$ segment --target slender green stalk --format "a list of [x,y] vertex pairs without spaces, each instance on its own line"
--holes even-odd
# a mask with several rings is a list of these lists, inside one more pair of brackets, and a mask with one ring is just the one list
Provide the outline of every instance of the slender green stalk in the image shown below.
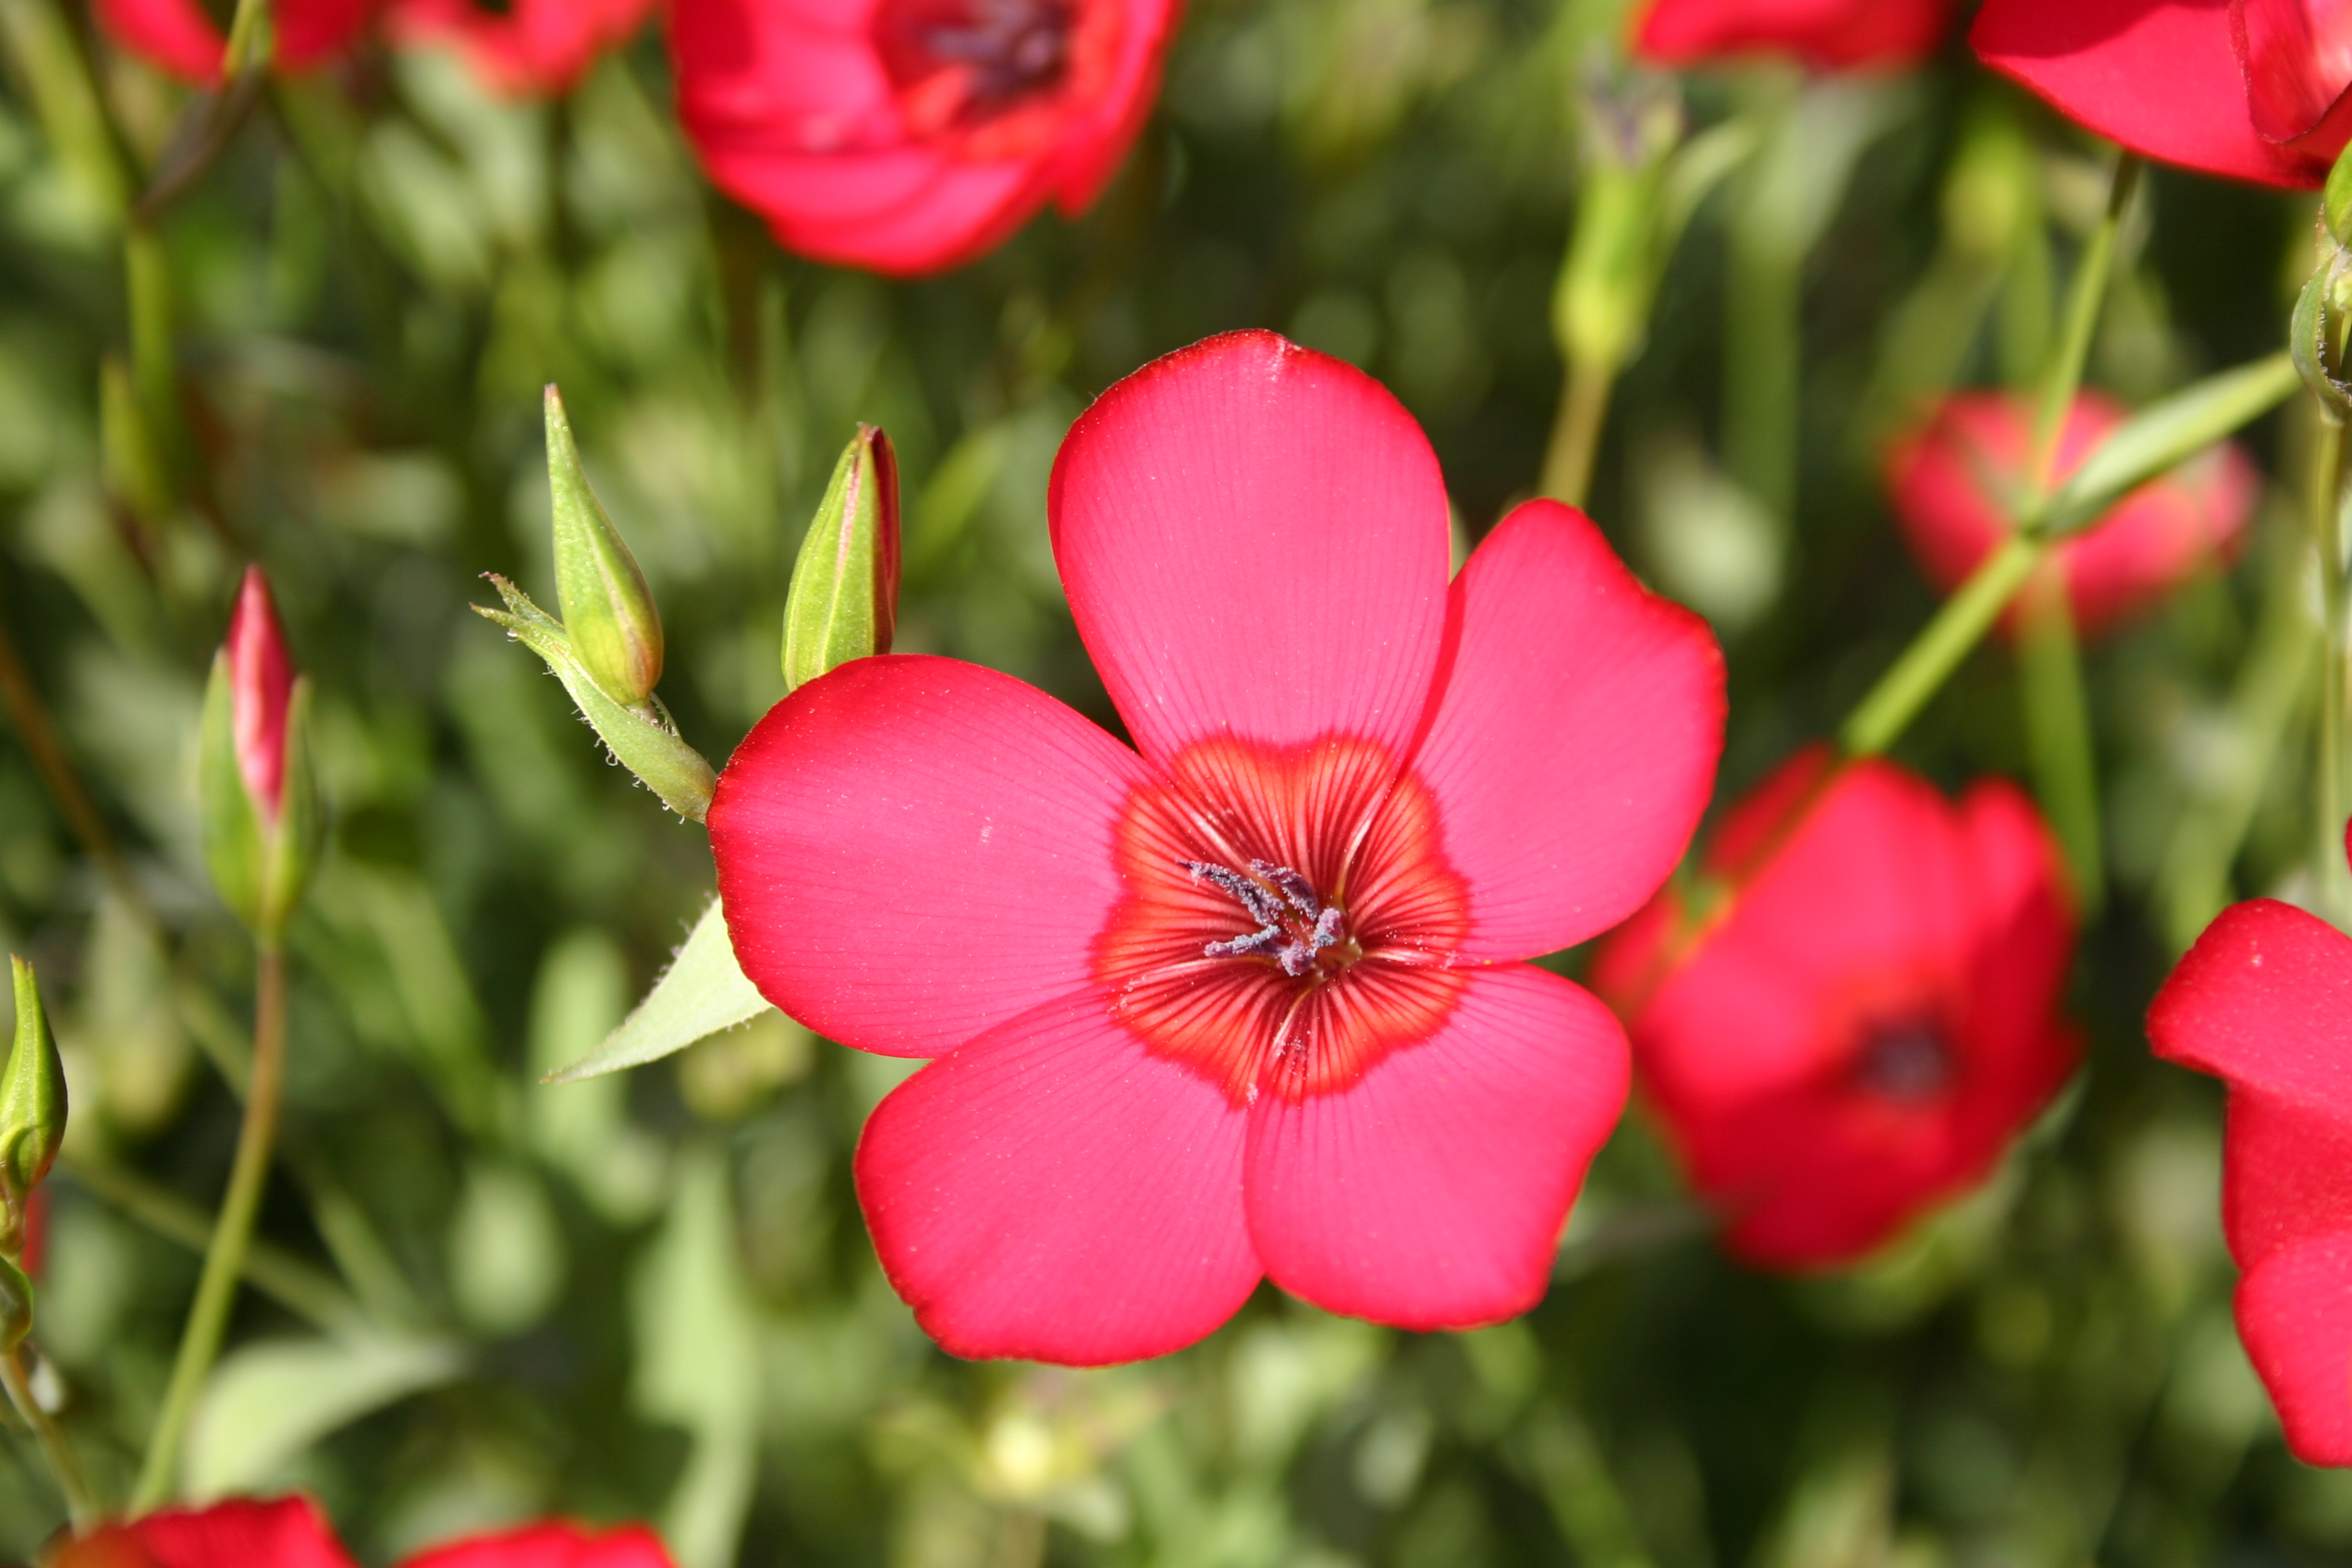
[[0,0],[0,30],[26,80],[35,109],[57,156],[84,187],[92,201],[111,216],[125,210],[131,186],[99,90],[70,24],[54,0]]
[[2086,921],[2095,917],[2104,900],[2103,847],[2091,733],[2072,611],[2062,576],[2045,572],[2021,594],[2018,646],[2028,742],[2042,802],[2065,856],[2081,914]]
[[1725,425],[1723,442],[1727,470],[1784,527],[1792,516],[1796,498],[1801,359],[1802,259],[1763,213],[1745,214],[1730,228],[1731,255],[1727,283]]
[[1585,504],[1599,444],[1613,389],[1614,367],[1579,360],[1570,367],[1543,465],[1541,494],[1580,509]]
[[2347,809],[2345,795],[2347,584],[2343,524],[2346,447],[2352,439],[2352,427],[2326,419],[2317,439],[2310,503],[2313,548],[2319,557],[2324,618],[2317,730],[2318,758],[2315,805],[2315,866],[2321,910],[2339,925],[2352,924],[2352,871],[2347,871],[2344,843]]
[[103,1515],[77,1458],[58,1424],[34,1395],[23,1362],[22,1345],[0,1354],[0,1385],[4,1385],[10,1402],[33,1432],[35,1438],[65,1499],[73,1532],[86,1533],[98,1523]]
[[1849,756],[1870,756],[1885,751],[1983,636],[2044,555],[2044,545],[2021,532],[2012,534],[1944,605],[1896,662],[1854,709],[1839,733],[1841,746]]
[[259,948],[253,1064],[242,1125],[228,1186],[215,1228],[157,1425],[152,1436],[131,1503],[132,1513],[149,1511],[172,1497],[181,1446],[197,1397],[217,1356],[247,1252],[271,1161],[284,1076],[285,1032],[285,970],[282,952],[271,942]]
[[2065,417],[2079,389],[2091,342],[2107,291],[2121,223],[2137,188],[2142,162],[2134,153],[2123,152],[2116,165],[2105,214],[2086,243],[2071,283],[2060,339],[2042,381],[2021,524],[2029,518],[2038,523],[2041,506],[2047,497]]

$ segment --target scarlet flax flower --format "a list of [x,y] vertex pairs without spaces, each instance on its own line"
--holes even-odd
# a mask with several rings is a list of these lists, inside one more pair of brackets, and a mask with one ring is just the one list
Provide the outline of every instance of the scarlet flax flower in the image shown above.
[[2352,133],[2352,7],[2321,0],[1987,0],[1971,30],[1970,42],[1986,64],[2024,85],[2073,121],[2150,158],[2219,175],[2279,186],[2317,187]]
[[1824,782],[1833,759],[1820,748],[1799,754],[1727,815],[1705,860],[1707,873],[1730,886],[1725,905],[1695,909],[1669,889],[1605,943],[1592,971],[1595,986],[1627,1016],[1637,1079],[1695,1187],[1725,1215],[1728,1248],[1756,1265],[1793,1270],[1836,1266],[1869,1254],[1925,1209],[1972,1187],[2072,1071],[2077,1048],[2053,1010],[2073,942],[2058,855],[2032,805],[2011,784],[1980,782],[1954,806],[1925,781],[1885,761],[1861,761]]
[[719,779],[709,822],[735,953],[765,996],[835,1041],[887,1055],[936,1058],[876,1110],[856,1153],[856,1185],[885,1270],[927,1331],[953,1353],[1097,1364],[1165,1352],[1213,1331],[1265,1277],[1328,1310],[1421,1329],[1507,1319],[1540,1298],[1566,1210],[1625,1092],[1623,1035],[1589,993],[1520,959],[1577,943],[1629,914],[1673,866],[1707,797],[1724,717],[1721,657],[1699,619],[1642,589],[1580,512],[1538,500],[1505,518],[1448,587],[1447,497],[1426,438],[1386,390],[1347,365],[1262,332],[1236,332],[1168,356],[1115,385],[1071,428],[1048,492],[1054,548],[1077,627],[1137,749],[1011,677],[935,657],[857,659],[798,689],[756,726]]
[[[2100,630],[2153,602],[2197,571],[2226,563],[2235,555],[2260,490],[2256,468],[2234,444],[2222,443],[2129,494],[2094,525],[2058,542],[2043,570],[2063,574],[2077,627]],[[1946,592],[1958,587],[2010,533],[2026,477],[2035,415],[2031,400],[1997,393],[1968,393],[1948,398],[1921,427],[1892,446],[1886,467],[1888,492],[1907,541],[1926,574]],[[2095,393],[2084,393],[2073,404],[2061,434],[2051,482],[2062,481],[2124,421],[2123,410]]]
[[[311,1501],[299,1496],[273,1500],[234,1499],[198,1510],[172,1510],[107,1526],[66,1544],[52,1562],[52,1568],[355,1568],[354,1563]],[[424,1552],[405,1560],[400,1568],[672,1568],[667,1554],[652,1532],[637,1525],[606,1532],[589,1532],[567,1522],[542,1522],[509,1531],[472,1537]]]
[[768,219],[780,244],[808,257],[903,277],[940,271],[972,259],[1001,243],[1051,200],[1075,216],[1105,187],[1148,115],[1176,16],[1176,0],[677,0],[672,35],[681,122],[710,177],[720,188]]
[[[117,43],[169,73],[202,86],[218,82],[227,41],[198,0],[95,0],[95,14],[102,27]],[[276,40],[275,64],[298,72],[321,65],[348,47],[364,28],[375,9],[375,0],[277,0],[271,10]]]
[[2158,1056],[2221,1078],[2229,1085],[2221,1224],[2241,1274],[2234,1300],[2239,1334],[2278,1412],[2289,1448],[2309,1465],[2352,1466],[2352,940],[2312,914],[2265,898],[2232,906],[2215,920],[2166,981],[2148,1014],[2149,1037]]
[[394,40],[406,45],[452,46],[492,89],[511,97],[557,95],[569,90],[601,54],[626,43],[646,21],[657,0],[394,0],[386,25]]
[[1913,67],[1934,52],[1950,22],[1952,0],[1652,0],[1634,26],[1634,52],[1641,59],[1666,67],[1687,67],[1744,55],[1765,54],[1791,57],[1816,70],[1896,69]]

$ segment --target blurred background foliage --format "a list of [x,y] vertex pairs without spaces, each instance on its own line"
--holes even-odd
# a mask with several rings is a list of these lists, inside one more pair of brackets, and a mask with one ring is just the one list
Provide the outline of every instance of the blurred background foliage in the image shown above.
[[[682,730],[719,758],[782,691],[774,656],[788,564],[852,422],[884,425],[906,467],[908,588],[898,646],[992,664],[1114,721],[1072,632],[1045,539],[1044,486],[1063,428],[1091,395],[1150,357],[1223,328],[1268,325],[1360,364],[1397,390],[1436,442],[1466,544],[1535,486],[1561,379],[1548,316],[1579,185],[1580,105],[1623,30],[1616,0],[1195,0],[1155,120],[1104,203],[948,278],[900,287],[790,259],[700,182],[672,123],[658,40],[604,61],[565,102],[499,101],[445,56],[365,54],[337,75],[286,81],[162,224],[184,426],[126,438],[117,231],[45,142],[20,80],[0,93],[0,619],[129,866],[131,899],[78,848],[19,727],[0,728],[0,942],[41,963],[73,1070],[74,1136],[54,1193],[38,1340],[101,1483],[121,1496],[154,1414],[234,1135],[250,958],[200,873],[190,784],[200,680],[245,559],[265,562],[308,671],[334,845],[297,927],[289,1121],[253,1278],[191,1442],[194,1492],[312,1489],[368,1560],[545,1510],[656,1520],[686,1568],[746,1563],[1365,1568],[1564,1562],[1614,1568],[2326,1562],[2352,1548],[2352,1479],[2292,1462],[2230,1328],[2215,1086],[2149,1060],[2139,1016],[2171,955],[2228,897],[2273,887],[2305,853],[2305,564],[2293,520],[2091,657],[2116,898],[2084,942],[2072,1005],[2090,1041],[2088,1071],[1985,1190],[1859,1271],[1796,1281],[1748,1274],[1717,1254],[1637,1110],[1598,1165],[1539,1310],[1483,1333],[1418,1337],[1326,1317],[1268,1289],[1212,1341],[1160,1363],[1093,1373],[953,1363],[927,1343],[875,1267],[847,1171],[864,1114],[911,1065],[833,1048],[773,1014],[650,1070],[552,1089],[532,1080],[590,1049],[652,980],[709,895],[705,843],[603,759],[539,665],[468,613],[488,570],[550,590],[539,386],[561,382],[593,479],[662,602]],[[1762,67],[1685,82],[1695,123],[1762,115],[1776,137],[1699,210],[1610,420],[1591,509],[1629,560],[1717,622],[1733,673],[1726,798],[1834,722],[1933,607],[1884,513],[1879,444],[1940,386],[2023,381],[2105,190],[2106,154],[1978,70],[1958,44],[1916,77],[1812,83]],[[2275,348],[2308,254],[2309,203],[2153,172],[2088,379],[2130,403]],[[1795,258],[1803,325],[1790,505],[1738,477],[1743,271],[1759,253]],[[1944,783],[2024,767],[2012,660],[1982,648],[1901,749]],[[25,1559],[61,1519],[25,1436],[0,1468],[0,1552]],[[152,155],[173,132],[181,91],[101,48],[104,89],[129,138]],[[2306,437],[2291,413],[2249,437],[2287,514]]]

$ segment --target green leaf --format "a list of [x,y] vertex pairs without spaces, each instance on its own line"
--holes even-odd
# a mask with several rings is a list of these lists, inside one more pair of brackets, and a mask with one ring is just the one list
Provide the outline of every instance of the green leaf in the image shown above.
[[609,698],[580,664],[562,625],[539,608],[514,584],[492,573],[488,575],[506,601],[509,609],[502,612],[478,605],[475,610],[539,655],[558,677],[582,713],[616,759],[681,816],[697,823],[705,819],[716,773],[705,758],[683,740],[656,698],[636,707],[625,707]]
[[2287,398],[2302,383],[2290,356],[2284,353],[2209,377],[2138,412],[2110,435],[2053,495],[2043,513],[2042,532],[2047,537],[2061,537],[2089,525],[2128,492],[2220,441]]
[[282,1479],[285,1468],[316,1442],[353,1421],[420,1391],[452,1381],[466,1368],[459,1349],[446,1342],[387,1335],[372,1335],[348,1340],[317,1338],[259,1342],[238,1350],[224,1358],[207,1384],[190,1428],[183,1470],[183,1490],[196,1502],[257,1490]]
[[770,1005],[741,971],[732,949],[719,900],[714,899],[667,970],[650,993],[594,1053],[541,1080],[550,1085],[574,1082],[660,1059],[717,1032],[743,1023],[767,1010]]

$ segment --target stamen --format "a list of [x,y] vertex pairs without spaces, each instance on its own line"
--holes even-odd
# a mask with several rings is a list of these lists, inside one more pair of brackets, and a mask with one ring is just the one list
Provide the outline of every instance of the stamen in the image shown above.
[[1290,978],[1303,978],[1318,967],[1319,953],[1342,942],[1346,920],[1342,909],[1324,906],[1312,882],[1300,871],[1255,858],[1247,861],[1248,876],[1212,862],[1179,861],[1194,884],[1213,885],[1237,900],[1258,924],[1257,931],[1204,944],[1203,957],[1269,957]]
[[1206,956],[1265,956],[1283,937],[1283,932],[1276,925],[1268,925],[1254,932],[1224,941],[1207,943],[1203,951]]
[[1279,890],[1302,917],[1316,919],[1321,907],[1318,892],[1306,877],[1297,870],[1255,858],[1247,862],[1252,877],[1271,884]]
[[1195,883],[1209,882],[1240,901],[1252,917],[1266,927],[1276,926],[1281,919],[1280,907],[1258,883],[1227,868],[1203,862],[1188,861],[1181,863]]

